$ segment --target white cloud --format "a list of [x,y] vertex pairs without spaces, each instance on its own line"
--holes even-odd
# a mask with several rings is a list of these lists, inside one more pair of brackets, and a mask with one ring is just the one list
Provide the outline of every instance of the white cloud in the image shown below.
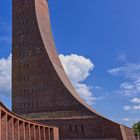
[[114,69],[110,69],[109,68],[108,73],[115,76],[118,76],[121,68],[112,68]]
[[101,90],[102,88],[98,86],[96,86],[95,89],[97,90]]
[[124,95],[129,96],[135,96],[139,94],[140,94],[140,83],[136,83],[136,81],[131,81],[133,82],[126,82],[121,84],[120,87],[120,91],[119,92]]
[[92,71],[94,67],[94,65],[91,61],[91,60],[88,59],[82,56],[81,56],[74,54],[63,56],[65,55],[60,54],[59,57],[66,72],[69,78],[73,85],[76,89],[79,94],[86,102],[90,104],[94,102],[92,101],[99,100],[99,98],[97,98],[93,97],[92,91],[90,90],[93,88],[83,83],[83,81],[87,79],[87,78],[90,74],[90,71]]
[[136,111],[140,110],[140,98],[134,98],[129,101],[135,105],[130,105],[124,106],[124,110],[128,111],[132,110],[133,111],[137,110]]
[[124,118],[123,120],[127,122],[131,121],[130,120],[129,118]]
[[139,94],[140,94],[140,64],[128,63],[121,67],[115,68],[108,70],[108,73],[114,76],[120,76],[126,80],[126,82],[120,84],[120,88],[118,92],[119,92],[124,95],[131,96],[135,96]]
[[140,105],[136,105],[132,106],[128,105],[129,106],[124,106],[124,110],[128,111],[133,110],[140,110]]
[[63,56],[65,55],[60,54],[59,56],[63,66],[68,76],[72,82],[79,82],[83,81],[88,77],[91,70],[93,70],[94,66],[94,64],[88,59],[82,56],[81,56],[74,54]]
[[140,64],[131,63],[127,63],[120,67],[116,68],[115,68],[108,70],[108,73],[114,76],[119,76],[125,81],[120,84],[120,88],[117,91],[117,93],[119,93],[123,95],[128,96],[129,98],[131,97],[132,99],[130,100],[131,104],[129,105],[124,106],[124,110],[129,111],[138,111],[136,112],[140,111]]
[[0,96],[4,96],[2,95],[6,96],[9,96],[11,91],[11,53],[10,56],[7,58],[1,58],[0,61]]
[[126,78],[133,79],[137,80],[135,79],[138,79],[138,76],[140,79],[140,64],[129,63],[125,64],[125,65],[121,67],[115,68],[108,70],[108,73],[113,74],[111,75],[118,76],[119,75],[120,76],[124,76]]
[[125,106],[124,105],[124,110],[128,111],[132,109],[132,106],[127,106],[129,105]]
[[140,104],[140,98],[133,98],[131,101],[131,102],[136,104]]

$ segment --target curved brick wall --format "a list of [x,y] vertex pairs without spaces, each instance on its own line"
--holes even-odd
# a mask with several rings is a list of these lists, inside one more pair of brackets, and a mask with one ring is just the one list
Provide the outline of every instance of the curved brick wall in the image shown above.
[[20,117],[16,115],[11,112],[0,102],[0,140],[59,140],[59,131],[57,127],[53,127],[39,123],[27,120]]
[[76,92],[66,75],[61,64],[56,52],[52,35],[50,28],[50,20],[48,10],[48,4],[43,2],[45,0],[32,0],[25,2],[22,0],[19,1],[13,0],[13,62],[12,85],[13,95],[12,93],[13,99],[13,111],[19,114],[26,113],[39,112],[64,111],[71,111],[76,112],[78,111],[80,115],[83,114],[92,114],[87,110],[95,111],[82,100]]
[[55,47],[51,31],[50,22],[49,12],[47,0],[13,0],[13,45],[12,84],[12,95],[13,105],[12,107],[14,112],[28,118],[59,127],[60,129],[60,140],[76,140],[81,139],[90,140],[94,139],[103,140],[135,140],[132,130],[114,122],[107,119],[99,114],[91,107],[84,102],[77,93],[66,75],[58,57]]

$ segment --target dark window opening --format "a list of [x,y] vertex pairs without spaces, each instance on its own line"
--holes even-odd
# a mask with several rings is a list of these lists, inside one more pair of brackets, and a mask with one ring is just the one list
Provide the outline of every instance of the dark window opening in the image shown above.
[[21,83],[22,79],[20,76],[20,81]]
[[20,71],[22,67],[21,68],[21,64],[19,67]]
[[36,106],[38,106],[38,102],[36,102]]
[[84,132],[84,126],[82,124],[81,129],[81,131]]
[[26,91],[24,88],[24,93],[25,95]]
[[78,128],[76,124],[75,128],[76,132],[78,132]]
[[25,77],[23,77],[24,82],[25,81]]
[[71,125],[69,127],[71,133],[72,129],[72,126]]

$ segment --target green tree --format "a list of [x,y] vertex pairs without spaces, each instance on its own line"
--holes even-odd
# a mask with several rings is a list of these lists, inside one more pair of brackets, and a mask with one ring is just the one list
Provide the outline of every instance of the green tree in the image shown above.
[[133,127],[135,134],[139,139],[140,137],[140,121],[138,122],[133,125]]

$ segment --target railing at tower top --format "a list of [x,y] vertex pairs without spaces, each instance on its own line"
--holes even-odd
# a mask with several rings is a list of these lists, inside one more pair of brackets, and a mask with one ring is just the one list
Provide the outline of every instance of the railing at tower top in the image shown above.
[[39,123],[27,120],[20,117],[11,112],[0,102],[0,140],[59,140],[59,129],[57,127],[53,127],[49,126]]

